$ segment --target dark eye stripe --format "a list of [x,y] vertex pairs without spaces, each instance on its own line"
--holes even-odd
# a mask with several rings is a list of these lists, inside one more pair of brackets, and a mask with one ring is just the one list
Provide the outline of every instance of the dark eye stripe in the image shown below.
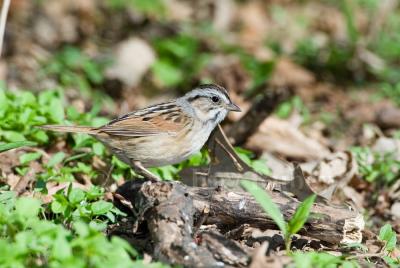
[[214,89],[218,91],[224,95],[229,101],[230,99],[230,98],[226,89],[223,87],[213,84],[203,84],[205,85],[200,85],[199,88],[202,89]]
[[197,95],[189,98],[188,99],[189,102],[193,102],[193,101],[202,97],[203,97],[205,96]]

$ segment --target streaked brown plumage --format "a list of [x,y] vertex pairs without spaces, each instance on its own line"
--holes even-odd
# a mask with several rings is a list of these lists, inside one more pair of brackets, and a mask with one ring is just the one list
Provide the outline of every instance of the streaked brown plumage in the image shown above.
[[56,131],[78,133],[86,133],[93,136],[105,144],[119,159],[132,166],[135,170],[143,175],[152,179],[157,179],[143,167],[154,167],[178,163],[186,159],[201,149],[215,126],[223,120],[229,111],[241,111],[238,107],[231,101],[225,89],[216,85],[202,85],[178,99],[165,103],[159,104],[129,113],[113,120],[103,126],[97,128],[78,126],[62,126],[46,125],[41,128]]

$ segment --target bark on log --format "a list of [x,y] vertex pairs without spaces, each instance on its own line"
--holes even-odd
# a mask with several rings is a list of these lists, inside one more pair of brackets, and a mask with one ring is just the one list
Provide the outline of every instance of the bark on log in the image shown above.
[[[202,232],[197,228],[202,224],[216,224],[219,229],[227,232],[244,224],[262,229],[277,228],[272,220],[266,215],[258,204],[247,192],[229,192],[219,188],[190,187],[177,182],[144,182],[130,181],[119,188],[117,192],[132,204],[131,210],[135,216],[138,224],[145,225],[153,244],[151,255],[157,259],[172,264],[179,264],[189,267],[219,267],[223,266],[245,267],[249,261],[249,255],[237,244],[218,233]],[[331,205],[315,204],[312,209],[313,216],[306,224],[300,233],[332,244],[359,242],[364,225],[362,216],[355,212],[342,207],[335,207]],[[287,220],[292,216],[299,202],[295,199],[280,192],[269,192],[273,200],[280,208]]]
[[[116,193],[130,201],[132,205],[131,210],[135,216],[139,224],[145,223],[153,244],[153,249],[152,256],[161,261],[172,264],[179,264],[188,267],[245,267],[250,259],[243,250],[232,242],[217,234],[207,233],[202,234],[199,232],[200,237],[196,237],[197,233],[194,228],[195,224],[195,218],[199,219],[202,213],[204,208],[199,209],[194,206],[193,197],[187,187],[177,182],[152,182],[148,181],[143,183],[135,181],[130,181],[120,187]],[[121,209],[121,204],[116,203]],[[196,241],[205,240],[201,243]]]
[[[198,210],[209,204],[210,206],[210,214],[205,224],[216,224],[222,226],[236,226],[241,224],[245,224],[262,229],[271,228],[277,228],[273,220],[268,217],[263,210],[250,194],[243,192],[228,192],[220,190],[193,187],[193,188],[187,189],[193,197],[194,203],[194,207]],[[318,239],[332,244],[361,242],[364,223],[362,215],[345,207],[322,203],[315,203],[311,211],[311,216],[300,233],[309,237]],[[267,191],[276,205],[277,204],[286,220],[291,218],[300,202],[297,200],[281,192],[273,191]]]

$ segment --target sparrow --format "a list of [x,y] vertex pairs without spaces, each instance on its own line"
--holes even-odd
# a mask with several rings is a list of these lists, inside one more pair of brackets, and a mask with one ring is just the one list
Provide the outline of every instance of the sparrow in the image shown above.
[[224,120],[229,111],[241,112],[240,108],[233,103],[226,89],[214,84],[204,84],[195,88],[183,96],[176,99],[131,112],[121,116],[100,127],[55,125],[42,125],[42,129],[54,131],[74,133],[86,133],[101,141],[106,147],[122,161],[131,166],[136,173],[152,180],[160,179],[145,168],[156,167],[180,163],[199,151],[207,141],[211,133],[218,124]]

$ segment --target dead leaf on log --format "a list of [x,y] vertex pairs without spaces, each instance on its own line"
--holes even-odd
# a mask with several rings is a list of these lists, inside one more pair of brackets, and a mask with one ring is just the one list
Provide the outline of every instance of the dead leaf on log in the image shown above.
[[[330,201],[334,193],[337,188],[344,190],[346,186],[355,175],[357,175],[358,169],[357,163],[352,153],[348,151],[340,152],[332,154],[317,162],[314,161],[302,164],[301,166],[305,173],[308,179],[307,181],[312,189],[320,195]],[[358,208],[359,200],[355,200]]]
[[246,143],[246,147],[253,150],[260,151],[265,151],[275,153],[284,156],[297,159],[312,160],[321,159],[330,154],[329,150],[327,148],[316,141],[308,137],[304,134],[296,127],[292,125],[288,122],[274,117],[269,117],[260,125],[259,130],[252,135]]

